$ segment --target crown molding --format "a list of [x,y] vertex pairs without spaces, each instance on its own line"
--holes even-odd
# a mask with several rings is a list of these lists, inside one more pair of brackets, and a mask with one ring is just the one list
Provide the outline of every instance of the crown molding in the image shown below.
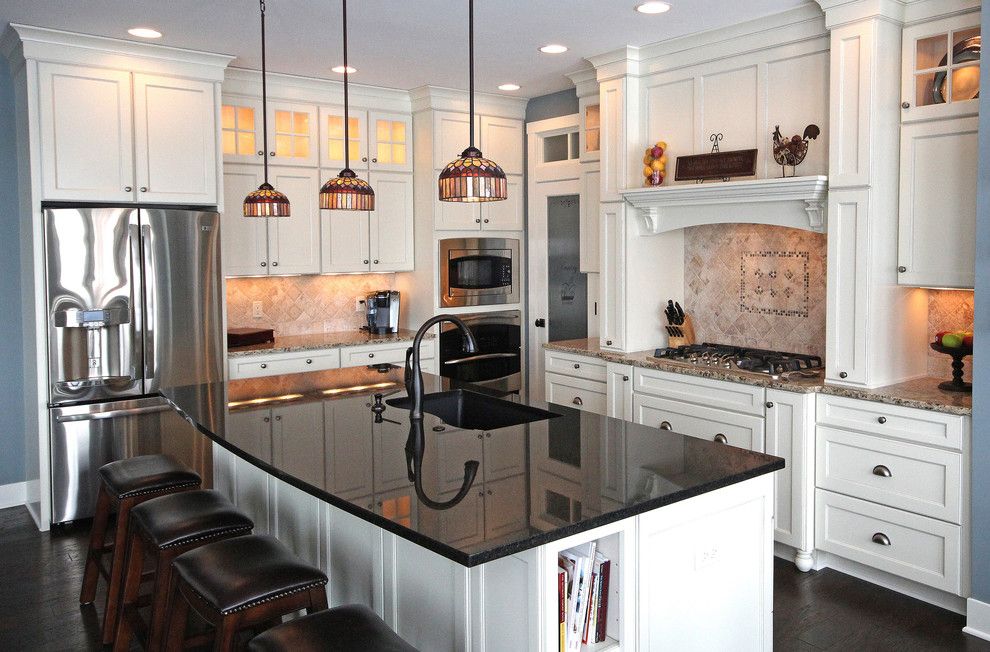
[[[452,111],[467,113],[469,109],[469,99],[467,91],[427,85],[415,88],[409,91],[413,112],[428,110]],[[496,94],[475,92],[475,110],[478,114],[517,119],[524,119],[528,98],[510,97]]]
[[[334,105],[343,104],[343,81],[269,72],[267,76],[268,95],[270,99]],[[372,106],[377,110],[384,110],[409,113],[411,109],[410,95],[408,91],[349,82],[350,102],[356,106]],[[252,96],[258,98],[261,94],[261,72],[253,69],[231,67],[226,69],[222,89],[224,94]]]
[[596,71],[594,67],[589,67],[568,74],[566,75],[571,81],[574,84],[578,98],[594,96],[598,97],[599,91],[599,85]]
[[587,59],[596,70],[597,80],[601,82],[625,76],[638,76],[640,71],[640,48],[629,45],[591,57]]

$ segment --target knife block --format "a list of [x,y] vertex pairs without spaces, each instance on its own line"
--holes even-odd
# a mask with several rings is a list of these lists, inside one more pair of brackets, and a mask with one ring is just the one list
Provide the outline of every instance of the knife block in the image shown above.
[[680,331],[680,335],[668,334],[668,347],[676,347],[689,345],[695,343],[695,334],[692,319],[690,315],[685,315],[684,323],[676,326],[670,326],[670,328]]

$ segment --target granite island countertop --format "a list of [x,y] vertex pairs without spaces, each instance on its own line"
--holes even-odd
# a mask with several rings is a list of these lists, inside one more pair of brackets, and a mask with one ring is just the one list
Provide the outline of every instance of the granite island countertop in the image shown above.
[[[297,335],[288,335],[276,336],[274,341],[260,344],[232,348],[228,350],[228,358],[243,357],[247,356],[338,348],[356,346],[385,344],[403,342],[411,342],[417,332],[400,328],[396,333],[384,334],[375,334],[361,330],[355,330]],[[428,334],[425,339],[432,339],[434,335]]]
[[[385,366],[323,371],[195,385],[165,390],[162,394],[202,435],[264,471],[350,514],[469,567],[481,564],[782,469],[784,459],[551,404],[531,404],[557,415],[544,421],[483,431],[456,428],[427,413],[421,433],[410,424],[407,410],[391,406],[388,401],[406,396],[401,369]],[[496,490],[498,522],[514,524],[492,533],[483,527],[478,535],[465,537],[464,529],[490,507],[482,492]],[[463,485],[465,462],[482,462],[463,503],[446,505]],[[427,394],[457,388],[453,381],[424,373]],[[254,424],[272,415],[279,419],[278,433],[259,438]],[[422,437],[419,476],[412,480],[417,461],[409,446],[415,437]],[[606,450],[624,450],[624,456],[605,469]],[[581,510],[561,510],[560,501],[580,500]],[[604,492],[606,472],[613,491]],[[569,476],[566,490],[561,489],[562,475]]]
[[827,383],[823,376],[819,378],[774,379],[768,375],[746,371],[693,365],[689,363],[653,357],[653,351],[621,352],[602,350],[598,339],[579,339],[546,343],[544,349],[589,356],[616,363],[694,376],[734,382],[786,391],[805,393],[818,393],[879,402],[906,407],[936,411],[960,415],[970,415],[972,411],[972,394],[946,391],[937,387],[943,379],[928,377],[918,378],[887,386],[870,389],[851,387]]

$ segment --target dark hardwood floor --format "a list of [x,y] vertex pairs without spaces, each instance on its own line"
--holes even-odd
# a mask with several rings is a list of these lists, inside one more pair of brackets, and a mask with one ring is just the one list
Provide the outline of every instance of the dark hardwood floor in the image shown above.
[[[831,570],[800,574],[791,563],[778,559],[775,563],[775,651],[797,652],[826,650],[863,652],[894,650],[901,652],[952,650],[990,652],[990,643],[963,634],[964,617]],[[25,508],[11,508],[0,512],[0,651],[39,650],[101,650],[99,618],[95,607],[78,605],[78,596],[89,525],[62,530],[52,535],[37,532]],[[102,585],[95,604],[103,604]]]

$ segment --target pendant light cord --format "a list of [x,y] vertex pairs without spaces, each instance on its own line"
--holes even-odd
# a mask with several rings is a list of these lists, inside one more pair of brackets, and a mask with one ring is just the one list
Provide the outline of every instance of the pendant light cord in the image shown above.
[[344,83],[344,141],[345,169],[349,169],[349,106],[348,83],[348,58],[347,35],[347,0],[342,0],[343,47]]
[[469,0],[469,102],[470,128],[469,141],[471,149],[475,147],[474,136],[475,104],[474,89],[474,0]]
[[264,167],[264,181],[267,186],[269,180],[268,149],[267,98],[266,71],[266,57],[265,6],[265,0],[260,0],[261,20],[262,62],[262,84],[263,104],[262,108],[263,118],[263,151],[262,151]]

